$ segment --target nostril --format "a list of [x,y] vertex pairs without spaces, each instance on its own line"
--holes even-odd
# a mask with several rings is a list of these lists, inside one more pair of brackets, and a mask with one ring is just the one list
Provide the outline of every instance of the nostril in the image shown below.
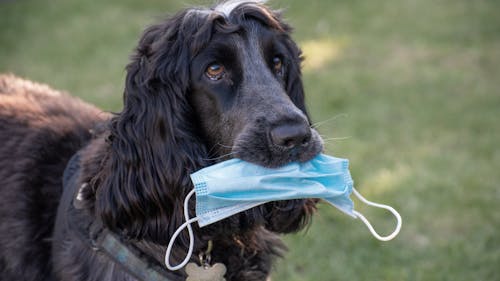
[[301,144],[302,146],[306,146],[308,145],[311,138],[311,134],[310,133],[302,140]]
[[279,146],[289,149],[299,146],[303,146],[308,144],[311,137],[311,133],[309,127],[305,124],[284,124],[286,125],[281,125],[274,128],[270,131],[270,136],[273,144]]

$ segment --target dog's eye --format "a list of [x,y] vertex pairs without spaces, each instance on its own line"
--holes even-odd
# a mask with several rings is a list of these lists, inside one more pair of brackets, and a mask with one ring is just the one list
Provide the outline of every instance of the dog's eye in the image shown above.
[[273,59],[273,67],[276,74],[282,75],[283,73],[283,62],[280,56],[275,56]]
[[225,69],[223,65],[216,63],[212,63],[214,64],[209,65],[206,70],[205,73],[208,78],[214,81],[219,80],[223,77],[225,73]]

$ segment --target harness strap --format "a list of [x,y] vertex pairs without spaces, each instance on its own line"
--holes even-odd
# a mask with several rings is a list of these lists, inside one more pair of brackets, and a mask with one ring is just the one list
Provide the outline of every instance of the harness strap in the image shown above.
[[114,261],[119,264],[129,273],[140,280],[149,281],[172,281],[169,279],[156,268],[133,252],[130,248],[125,245],[114,235],[106,230],[100,242],[97,243],[98,248]]

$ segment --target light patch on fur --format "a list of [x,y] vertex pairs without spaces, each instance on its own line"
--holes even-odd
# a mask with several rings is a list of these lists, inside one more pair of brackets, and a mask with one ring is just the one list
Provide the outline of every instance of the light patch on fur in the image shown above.
[[77,195],[76,200],[81,201],[85,200],[84,199],[84,194],[83,196],[84,188],[85,190],[88,186],[88,183],[83,183],[80,188]]
[[213,13],[213,11],[208,9],[194,8],[189,10],[188,10],[184,17],[184,19],[189,18],[193,16],[204,15],[209,15]]
[[257,5],[265,4],[268,0],[256,0],[252,1],[244,0],[230,0],[215,6],[214,11],[219,13],[225,16],[225,17],[229,17],[232,11],[239,6],[244,4]]
[[[225,1],[221,3],[210,9],[206,8],[193,8],[188,10],[184,17],[184,21],[192,17],[201,16],[207,17],[213,14],[217,14],[222,16],[225,18],[229,18],[232,12],[238,7],[242,5],[250,5],[259,6],[264,4],[269,0],[228,0],[230,1]],[[268,14],[267,9],[262,9],[262,12]],[[273,16],[268,15],[270,19]]]

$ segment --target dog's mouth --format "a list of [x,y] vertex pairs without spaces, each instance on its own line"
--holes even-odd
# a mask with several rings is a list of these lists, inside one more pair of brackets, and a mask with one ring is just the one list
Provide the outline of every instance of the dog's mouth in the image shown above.
[[[264,128],[248,125],[236,138],[232,147],[226,147],[226,158],[238,158],[251,163],[270,168],[280,167],[293,162],[308,162],[323,150],[323,141],[316,130],[307,126],[307,131],[300,137],[288,138],[280,138],[285,141],[279,142],[277,136],[273,136]],[[317,199],[294,199],[290,200],[272,201],[234,215],[222,221],[206,227],[205,232],[210,239],[244,234],[252,232],[256,226],[262,226],[270,231],[280,233],[287,233],[299,230],[309,223],[311,216],[314,212]]]

